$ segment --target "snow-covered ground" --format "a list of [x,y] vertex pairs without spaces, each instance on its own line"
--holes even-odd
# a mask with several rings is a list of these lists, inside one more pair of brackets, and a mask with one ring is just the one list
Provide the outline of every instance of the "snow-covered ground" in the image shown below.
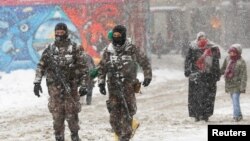
[[[169,54],[171,55],[165,55],[159,60],[154,55],[152,56],[153,76],[153,80],[150,86],[142,89],[142,94],[137,95],[138,112],[135,117],[140,121],[140,127],[132,140],[135,141],[182,141],[186,140],[199,141],[203,141],[207,140],[207,128],[208,124],[250,124],[250,96],[249,81],[248,84],[247,93],[241,96],[241,105],[244,118],[243,121],[236,123],[232,121],[232,106],[230,96],[224,92],[224,82],[223,78],[218,83],[218,89],[216,98],[214,115],[210,118],[209,122],[195,122],[188,117],[187,98],[188,81],[183,74],[183,63],[184,59],[179,55]],[[0,141],[24,141],[35,140],[50,141],[54,140],[52,124],[52,117],[47,108],[48,98],[47,88],[44,80],[42,83],[43,93],[41,97],[37,98],[33,93],[33,88],[34,70],[18,70],[10,74],[0,73]],[[93,98],[92,105],[87,106],[82,98],[82,110],[79,116],[81,129],[79,132],[82,141],[109,141],[113,140],[113,135],[109,123],[109,116],[105,104],[107,97],[100,94],[96,86],[93,93]],[[242,56],[246,59],[248,66],[249,73],[250,49],[245,49]],[[66,141],[70,141],[70,134],[68,128],[66,128]],[[141,74],[139,76],[140,80],[144,80]],[[222,60],[225,59],[223,55]]]

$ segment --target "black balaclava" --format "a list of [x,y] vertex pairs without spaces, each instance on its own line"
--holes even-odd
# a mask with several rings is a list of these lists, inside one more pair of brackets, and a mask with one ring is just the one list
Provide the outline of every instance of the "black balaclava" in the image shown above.
[[125,43],[126,39],[126,30],[125,26],[121,25],[118,25],[114,27],[112,31],[113,33],[118,32],[123,36],[119,37],[112,37],[112,44],[115,46],[121,46]]
[[65,41],[68,37],[68,29],[66,24],[64,23],[58,23],[55,27],[55,31],[58,30],[64,30],[65,32],[65,34],[63,35],[55,35],[55,40],[58,41]]

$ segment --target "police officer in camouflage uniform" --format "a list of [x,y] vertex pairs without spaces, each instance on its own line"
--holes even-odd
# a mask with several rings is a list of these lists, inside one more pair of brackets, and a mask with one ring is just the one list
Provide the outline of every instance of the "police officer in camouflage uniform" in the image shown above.
[[[55,137],[56,141],[64,141],[64,121],[67,120],[69,128],[71,132],[71,137],[72,141],[80,141],[78,134],[79,126],[78,112],[79,114],[81,107],[79,100],[81,95],[87,94],[87,89],[85,83],[85,79],[88,72],[88,69],[85,62],[83,56],[83,50],[68,38],[68,30],[66,24],[62,23],[58,23],[55,28],[55,42],[51,43],[47,47],[44,51],[39,62],[36,70],[36,74],[34,82],[34,92],[36,96],[40,97],[39,92],[43,92],[40,84],[43,76],[46,76],[46,83],[48,87],[48,92],[50,96],[48,106],[49,110],[52,114],[53,118],[53,125],[55,132]],[[65,87],[60,79],[64,79],[66,83],[70,89],[70,93]],[[58,71],[60,69],[60,75],[64,77],[61,78],[57,77],[57,75],[55,71],[55,65]],[[78,86],[80,85],[79,94],[78,93]]]
[[[132,124],[133,115],[135,115],[137,110],[135,92],[135,86],[138,82],[137,75],[137,63],[142,67],[144,74],[144,80],[143,85],[147,87],[150,83],[152,78],[152,73],[151,66],[147,57],[134,45],[126,37],[126,29],[123,25],[118,25],[113,28],[112,42],[104,50],[102,58],[98,66],[98,83],[99,89],[101,94],[105,95],[106,91],[105,87],[106,77],[107,75],[107,82],[109,94],[109,98],[106,102],[107,104],[107,108],[110,114],[110,123],[114,131],[118,137],[120,141],[129,141],[133,132],[131,124]],[[121,95],[123,95],[125,99],[124,103],[123,99]]]

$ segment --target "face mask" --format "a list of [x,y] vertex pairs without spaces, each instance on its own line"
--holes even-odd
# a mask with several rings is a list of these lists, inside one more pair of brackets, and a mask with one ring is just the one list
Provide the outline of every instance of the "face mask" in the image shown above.
[[67,35],[65,34],[63,35],[55,35],[55,40],[58,41],[65,41],[63,40],[67,39]]
[[200,39],[202,40],[198,41],[198,47],[202,49],[204,49],[206,46],[208,42],[206,39]]
[[113,43],[113,45],[117,46],[118,45],[122,46],[125,42],[125,40],[121,37],[113,37],[113,41],[112,39]]

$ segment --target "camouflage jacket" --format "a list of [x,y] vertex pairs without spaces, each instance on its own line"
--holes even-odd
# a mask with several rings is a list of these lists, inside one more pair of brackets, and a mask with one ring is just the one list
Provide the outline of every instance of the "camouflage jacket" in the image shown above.
[[[148,78],[152,79],[152,71],[150,63],[146,55],[139,50],[141,49],[138,48],[129,41],[127,40],[124,45],[120,47],[116,47],[111,44],[111,43],[105,48],[103,53],[102,58],[98,66],[98,73],[99,71],[98,81],[99,85],[100,83],[105,84],[106,79],[106,75],[109,81],[110,82],[115,82],[111,79],[115,79],[112,74],[112,71],[117,71],[126,79],[130,81],[134,81],[136,79],[137,75],[137,64],[138,64],[142,67],[144,75],[144,78]],[[118,53],[117,48],[119,48],[119,52]]]
[[49,57],[53,56],[53,59],[57,65],[57,66],[66,78],[64,78],[68,81],[74,81],[78,83],[78,85],[85,86],[85,79],[87,76],[88,72],[88,68],[86,64],[86,62],[84,58],[84,53],[82,49],[73,42],[69,40],[68,40],[63,43],[59,45],[56,45],[56,43],[52,43],[48,45],[42,54],[41,58],[37,65],[36,74],[35,78],[34,83],[40,83],[42,79],[42,77],[46,75],[46,79],[47,85],[51,84],[52,83],[59,83],[53,71]]

